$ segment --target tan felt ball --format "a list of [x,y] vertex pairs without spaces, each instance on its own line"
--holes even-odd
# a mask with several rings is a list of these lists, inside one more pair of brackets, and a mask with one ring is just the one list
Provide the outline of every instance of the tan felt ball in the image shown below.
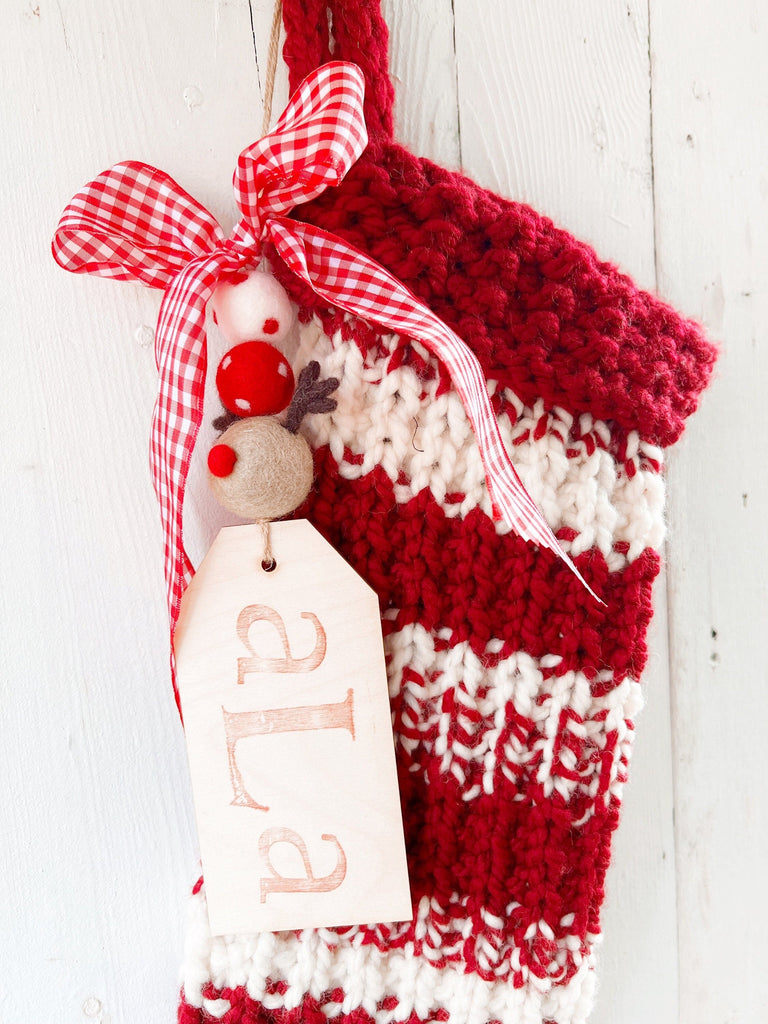
[[235,453],[236,459],[231,474],[220,478],[209,472],[208,478],[211,489],[222,506],[241,517],[255,520],[280,518],[292,511],[303,502],[310,490],[313,479],[313,460],[309,445],[301,435],[291,433],[274,417],[255,417],[238,421],[228,428],[217,440],[217,444],[230,446]]

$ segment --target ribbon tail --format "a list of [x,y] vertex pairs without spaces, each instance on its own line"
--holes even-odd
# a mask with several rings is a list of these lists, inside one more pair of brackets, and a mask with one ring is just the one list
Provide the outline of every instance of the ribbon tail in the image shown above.
[[[525,540],[534,542],[551,550],[564,562],[595,600],[605,607],[605,602],[599,597],[585,579],[571,558],[565,551],[538,507],[522,482],[507,452],[501,437],[497,421],[494,416],[493,428],[497,436],[503,461],[499,466],[498,473],[491,477],[488,467],[488,461],[483,459],[487,482],[492,502],[500,509],[505,520]],[[517,510],[512,522],[507,511],[509,508]],[[515,481],[513,487],[509,488],[510,479]]]
[[[150,442],[150,458],[154,488],[159,502],[165,542],[165,572],[169,615],[172,634],[177,622],[182,594],[194,570],[183,544],[183,505],[188,471],[202,418],[207,355],[205,324],[206,306],[222,270],[233,261],[231,255],[219,252],[193,260],[174,280],[165,293],[160,310],[156,332],[155,353],[159,373],[158,394],[154,410]],[[179,701],[174,677],[174,691]]]
[[422,341],[444,364],[462,400],[476,436],[491,498],[508,524],[524,539],[550,549],[562,559],[595,599],[603,603],[590,587],[564,550],[520,479],[506,450],[490,400],[483,371],[475,355],[461,339],[399,281],[381,266],[334,235],[304,223],[276,217],[268,220],[265,227],[277,251],[289,267],[318,294],[336,306],[393,331]]

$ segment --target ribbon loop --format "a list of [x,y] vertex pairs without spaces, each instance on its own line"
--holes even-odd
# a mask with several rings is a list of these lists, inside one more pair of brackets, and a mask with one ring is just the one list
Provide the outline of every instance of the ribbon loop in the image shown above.
[[267,217],[283,214],[321,194],[326,188],[339,184],[367,146],[367,135],[363,113],[364,79],[361,71],[355,65],[336,61],[325,64],[304,80],[292,97],[272,132],[241,153],[234,176],[235,197],[242,214],[254,227],[259,237]]
[[97,177],[74,197],[63,213],[53,239],[52,250],[55,261],[65,269],[75,273],[89,273],[121,280],[135,280],[152,287],[165,288],[192,258],[209,252],[224,242],[223,232],[213,216],[164,172],[142,162],[128,161],[114,166]]

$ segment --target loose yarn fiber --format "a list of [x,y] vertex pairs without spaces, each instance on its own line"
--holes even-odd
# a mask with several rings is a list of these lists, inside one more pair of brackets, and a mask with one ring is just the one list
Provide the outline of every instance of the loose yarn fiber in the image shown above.
[[322,376],[339,378],[335,410],[308,418],[302,429],[314,450],[315,485],[297,515],[306,515],[375,590],[380,599],[414,912],[413,922],[220,938],[209,935],[202,878],[192,894],[179,1023],[198,1024],[215,1018],[230,1024],[432,1024],[577,1024],[586,1020],[592,1003],[603,886],[639,709],[652,592],[664,536],[664,449],[677,440],[711,375],[716,353],[698,328],[534,210],[483,190],[467,178],[412,155],[392,138],[392,87],[386,72],[387,33],[376,0],[284,0],[285,49],[292,85],[330,58],[355,61],[365,71],[369,147],[341,184],[295,214],[345,238],[396,274],[470,345],[482,363],[502,431],[521,477],[561,542],[606,606],[590,600],[567,566],[495,523],[471,426],[442,368],[419,343],[388,335],[323,304],[276,265],[276,273],[302,310],[296,373],[316,359]]

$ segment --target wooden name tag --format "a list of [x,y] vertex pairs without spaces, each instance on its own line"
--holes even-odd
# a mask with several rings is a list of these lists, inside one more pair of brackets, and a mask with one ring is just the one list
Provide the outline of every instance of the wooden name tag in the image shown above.
[[174,644],[210,923],[213,935],[410,920],[412,916],[377,596],[306,520],[272,523],[272,548],[277,567],[270,573],[262,568],[262,535],[258,525],[222,529],[185,593]]

